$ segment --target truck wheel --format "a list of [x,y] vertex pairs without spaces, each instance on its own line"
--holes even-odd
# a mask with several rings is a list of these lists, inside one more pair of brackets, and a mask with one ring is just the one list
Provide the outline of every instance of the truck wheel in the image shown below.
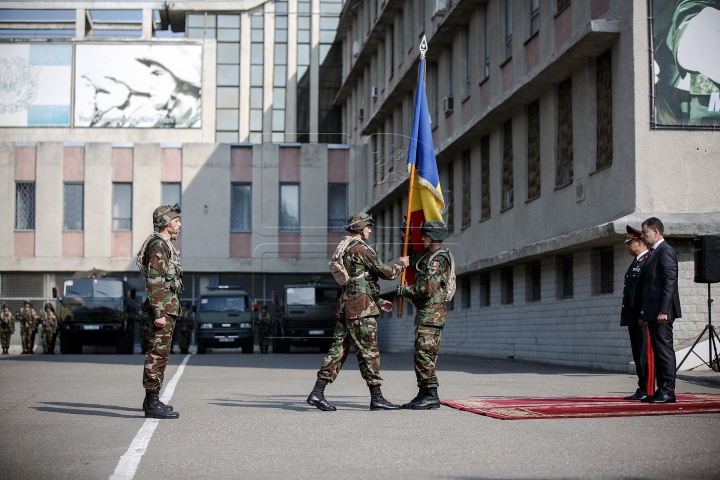
[[253,343],[250,343],[242,345],[242,353],[245,354],[253,354],[254,352],[254,345]]
[[207,347],[206,345],[202,343],[198,343],[197,346],[197,353],[200,354],[206,354],[207,352]]
[[116,353],[121,354],[132,354],[134,349],[134,345],[132,340],[126,336],[119,338],[116,344]]

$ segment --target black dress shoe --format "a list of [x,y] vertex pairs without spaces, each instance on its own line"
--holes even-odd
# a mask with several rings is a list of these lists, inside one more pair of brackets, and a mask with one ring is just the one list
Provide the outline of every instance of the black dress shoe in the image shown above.
[[646,398],[647,397],[645,393],[641,390],[638,389],[634,395],[624,397],[624,400],[642,400]]
[[648,403],[657,404],[676,403],[676,397],[674,393],[662,393],[651,398]]
[[337,411],[336,407],[328,403],[323,394],[318,395],[312,392],[307,399],[306,402],[310,405],[314,406],[319,409],[323,411]]

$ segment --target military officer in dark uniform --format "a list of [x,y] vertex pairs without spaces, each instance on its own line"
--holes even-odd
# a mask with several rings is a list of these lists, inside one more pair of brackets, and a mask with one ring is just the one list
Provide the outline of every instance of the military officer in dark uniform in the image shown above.
[[628,327],[632,354],[638,379],[638,387],[635,394],[624,398],[628,400],[641,400],[646,397],[646,393],[648,368],[645,335],[646,337],[645,327],[641,327],[639,323],[641,316],[641,307],[636,294],[636,287],[641,275],[644,262],[647,258],[647,247],[641,239],[642,232],[633,228],[626,225],[627,235],[625,242],[626,249],[634,258],[625,275],[622,301],[621,320],[620,325]]

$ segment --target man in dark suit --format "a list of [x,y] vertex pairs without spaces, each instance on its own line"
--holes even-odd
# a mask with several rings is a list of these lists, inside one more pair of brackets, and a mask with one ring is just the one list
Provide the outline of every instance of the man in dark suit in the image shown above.
[[646,324],[650,330],[651,343],[655,354],[655,368],[658,387],[654,395],[641,400],[648,403],[675,403],[675,378],[676,360],[673,344],[673,321],[681,316],[681,311],[678,287],[678,261],[674,249],[667,244],[663,237],[664,227],[659,219],[652,217],[642,223],[642,239],[650,248],[641,276],[638,287],[641,291],[643,318],[641,325]]
[[625,274],[622,300],[621,321],[620,326],[628,326],[632,354],[638,379],[638,387],[635,394],[624,398],[628,400],[641,400],[646,397],[648,367],[645,343],[645,327],[639,326],[641,307],[636,301],[636,289],[647,255],[647,247],[640,238],[642,232],[633,228],[626,225],[627,235],[625,242],[626,249],[634,258]]

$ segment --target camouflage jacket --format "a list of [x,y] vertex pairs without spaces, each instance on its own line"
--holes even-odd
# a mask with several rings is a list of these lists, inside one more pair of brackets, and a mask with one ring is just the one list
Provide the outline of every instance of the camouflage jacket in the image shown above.
[[153,319],[161,318],[165,315],[177,316],[180,310],[179,295],[182,291],[182,272],[179,253],[169,240],[154,232],[146,241],[146,246],[142,259],[143,264],[146,270],[146,287],[147,301]]
[[416,265],[418,271],[416,275],[414,285],[408,285],[404,296],[408,298],[418,310],[415,323],[419,325],[445,326],[444,288],[451,270],[450,260],[447,252],[441,252],[428,264],[431,254],[430,252],[422,254],[413,254],[411,258],[411,265]]
[[376,255],[372,248],[360,240],[356,240],[350,244],[344,258],[344,264],[348,273],[351,278],[364,274],[361,278],[354,280],[344,286],[342,295],[339,301],[338,312],[342,312],[348,320],[366,317],[374,317],[380,314],[379,307],[386,301],[379,297],[380,290],[377,283],[380,278],[387,280],[393,280],[400,276],[404,268],[401,264],[395,264],[390,266],[383,263]]
[[11,312],[2,312],[0,315],[0,323],[1,331],[6,332],[13,332],[14,334],[15,328],[15,319]]
[[43,312],[41,319],[41,323],[43,330],[51,331],[56,329],[58,325],[58,320],[56,314],[53,312],[47,313],[49,312]]
[[254,323],[258,327],[258,331],[263,334],[268,334],[272,333],[274,322],[270,314],[269,313],[265,315],[259,314]]
[[25,308],[21,309],[18,315],[18,319],[20,320],[23,327],[37,327],[39,317],[33,307],[29,308]]

